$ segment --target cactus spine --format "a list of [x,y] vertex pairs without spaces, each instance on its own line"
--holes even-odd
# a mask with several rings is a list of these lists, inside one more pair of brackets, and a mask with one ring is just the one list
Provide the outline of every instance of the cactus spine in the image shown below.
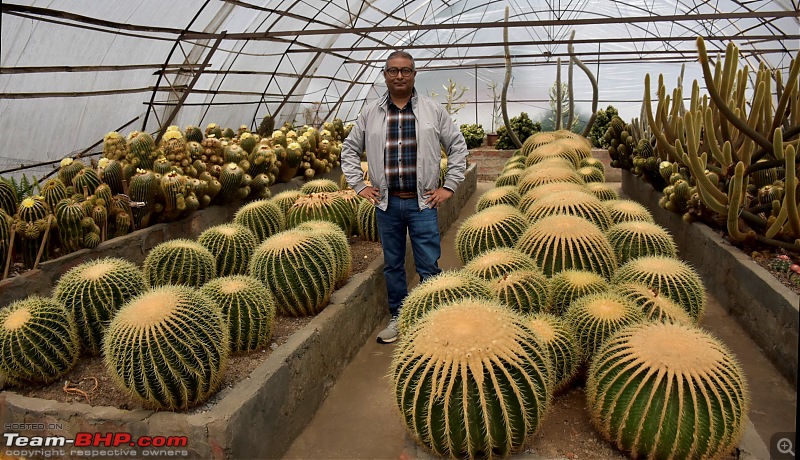
[[462,263],[466,264],[475,257],[485,251],[501,247],[513,247],[529,226],[527,219],[515,208],[508,205],[495,205],[474,214],[463,221],[456,234],[455,241],[456,250]]
[[592,421],[604,438],[615,444],[619,449],[630,452],[631,457],[666,458],[721,458],[734,449],[744,432],[749,405],[749,389],[741,367],[730,351],[719,341],[703,330],[683,325],[659,323],[644,323],[624,329],[608,340],[598,352],[587,373],[586,397]]
[[506,456],[519,449],[528,436],[536,432],[548,408],[551,395],[552,368],[545,350],[525,324],[525,319],[496,302],[468,299],[431,312],[413,329],[403,336],[395,349],[391,372],[397,406],[407,427],[418,441],[439,455],[448,455],[454,458],[498,455]]
[[213,280],[201,287],[201,292],[213,300],[222,313],[229,331],[232,352],[247,352],[265,348],[271,339],[276,310],[275,301],[273,296],[263,283],[254,277],[242,275],[220,277]]
[[333,193],[314,193],[298,198],[295,202],[289,209],[286,217],[287,227],[292,228],[304,222],[312,220],[324,220],[332,222],[339,226],[348,235],[354,218],[351,207],[345,199]]
[[574,337],[574,333],[564,320],[551,314],[543,313],[539,313],[528,316],[527,325],[547,348],[554,369],[554,394],[568,387],[577,374],[580,363],[580,357],[577,343]]
[[477,256],[464,266],[463,270],[476,275],[481,278],[487,281],[502,277],[513,271],[520,270],[539,270],[534,261],[526,254],[516,249],[512,248],[502,247],[486,251]]
[[198,288],[216,276],[216,261],[213,255],[200,243],[186,239],[174,239],[155,246],[147,256],[143,264],[143,271],[149,286],[154,287],[170,284],[185,285]]
[[517,207],[520,201],[521,197],[515,186],[504,186],[502,187],[495,187],[489,190],[480,196],[476,205],[476,212],[479,212],[488,207],[500,204],[505,204],[513,207]]
[[98,355],[102,347],[102,339],[108,324],[116,311],[129,300],[144,291],[146,287],[145,279],[140,269],[126,260],[115,258],[106,258],[83,263],[67,271],[59,280],[54,290],[54,296],[72,316],[78,329],[80,341],[83,348],[93,355]]
[[604,342],[616,332],[627,326],[644,321],[643,313],[631,302],[620,295],[609,291],[601,293],[588,295],[577,299],[571,304],[565,316],[566,320],[575,332],[582,358],[587,361],[591,360],[597,350],[601,347]]
[[335,224],[331,222],[318,220],[313,220],[305,222],[297,227],[300,230],[306,231],[324,238],[331,247],[333,251],[335,259],[336,275],[336,288],[340,287],[346,284],[351,274],[352,266],[352,255],[347,235]]
[[614,286],[614,290],[618,292],[624,297],[638,306],[643,312],[647,320],[654,321],[683,324],[689,326],[694,326],[695,322],[683,308],[667,297],[663,296],[644,285],[635,283],[626,283]]
[[611,285],[607,280],[598,274],[589,271],[577,270],[565,270],[553,276],[548,282],[548,304],[551,312],[558,316],[564,315],[568,309],[570,304],[576,299],[586,295],[604,292],[610,289]]
[[583,191],[565,191],[541,197],[536,200],[527,210],[525,215],[532,224],[545,217],[558,214],[565,215],[573,215],[584,218],[593,223],[599,228],[604,231],[608,229],[611,224],[611,219],[601,201],[592,195]]
[[333,193],[339,191],[340,189],[337,183],[331,180],[327,179],[317,179],[306,182],[302,185],[300,189],[300,193],[308,195],[314,193]]
[[220,309],[207,297],[196,290],[186,286],[163,286],[134,297],[117,312],[107,330],[103,345],[103,353],[106,366],[115,382],[132,396],[151,407],[169,410],[185,410],[205,401],[214,394],[222,380],[222,376],[229,354],[229,334]]
[[270,200],[263,199],[251,202],[241,207],[234,215],[234,222],[243,225],[253,232],[258,242],[262,242],[271,236],[285,230],[286,226],[284,215],[279,206]]
[[677,247],[672,237],[666,229],[654,223],[642,222],[624,222],[615,225],[608,230],[606,234],[615,251],[619,263],[623,264],[633,259],[644,256],[656,256],[677,257]]
[[649,210],[637,202],[630,200],[610,200],[602,202],[608,211],[613,223],[618,224],[624,222],[638,221],[654,223],[654,220]]
[[14,302],[0,311],[0,373],[13,383],[48,383],[59,379],[69,371],[77,361],[80,350],[77,331],[74,321],[67,311],[53,299],[36,296]]
[[519,313],[527,314],[547,311],[547,280],[545,276],[538,270],[518,270],[512,271],[492,281],[491,286],[499,300]]
[[376,216],[375,205],[363,199],[359,204],[356,214],[357,230],[358,235],[363,239],[368,241],[377,242],[381,240],[378,232]]
[[216,260],[216,276],[243,275],[247,273],[250,258],[258,243],[254,234],[245,226],[233,222],[226,224],[221,224],[207,229],[199,235],[197,242],[209,250]]

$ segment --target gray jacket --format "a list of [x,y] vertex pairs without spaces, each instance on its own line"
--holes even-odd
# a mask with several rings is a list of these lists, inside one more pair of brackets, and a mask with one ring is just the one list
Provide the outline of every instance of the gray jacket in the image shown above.
[[[425,192],[437,189],[440,174],[441,144],[448,155],[448,167],[445,178],[444,186],[454,192],[464,179],[468,150],[463,136],[449,115],[439,103],[431,98],[417,95],[416,90],[410,101],[416,119],[417,153],[416,169],[418,202],[421,210],[426,207],[423,196]],[[341,154],[341,167],[347,181],[354,190],[359,192],[365,188],[361,166],[361,153],[366,151],[369,179],[373,187],[380,191],[380,203],[376,206],[385,211],[388,205],[388,188],[384,168],[384,156],[387,132],[387,104],[388,92],[383,97],[363,107],[362,111],[350,133],[343,143]]]

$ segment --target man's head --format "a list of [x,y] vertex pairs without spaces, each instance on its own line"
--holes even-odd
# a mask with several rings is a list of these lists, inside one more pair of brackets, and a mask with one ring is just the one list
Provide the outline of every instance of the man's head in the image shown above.
[[386,83],[391,95],[401,97],[408,96],[412,93],[414,85],[416,72],[413,57],[408,53],[404,51],[394,51],[388,57],[383,71]]

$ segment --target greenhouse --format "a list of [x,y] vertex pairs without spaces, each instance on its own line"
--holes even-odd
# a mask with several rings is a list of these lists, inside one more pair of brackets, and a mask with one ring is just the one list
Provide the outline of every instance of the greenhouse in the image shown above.
[[0,397],[6,458],[154,457],[331,459],[504,457],[553,459],[670,458],[795,458],[798,336],[800,329],[800,4],[798,0],[414,1],[248,0],[85,2],[3,1],[0,57]]

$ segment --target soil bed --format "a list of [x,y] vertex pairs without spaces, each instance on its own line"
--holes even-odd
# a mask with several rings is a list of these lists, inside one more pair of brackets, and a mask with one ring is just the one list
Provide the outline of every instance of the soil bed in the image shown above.
[[[105,366],[102,357],[82,356],[76,365],[63,379],[48,385],[22,388],[8,388],[24,396],[69,403],[76,402],[89,404],[93,406],[109,406],[129,410],[145,408],[140,402],[132,398],[114,383]],[[292,334],[306,326],[314,317],[295,318],[278,316],[274,324],[270,344],[267,348],[249,353],[231,355],[227,364],[220,390],[206,403],[189,412],[200,412],[208,410],[232,388],[240,382],[248,378],[252,371],[269,357],[271,353],[286,342]],[[375,258],[382,254],[380,244],[353,237],[350,239],[352,255],[352,274],[363,272]]]

